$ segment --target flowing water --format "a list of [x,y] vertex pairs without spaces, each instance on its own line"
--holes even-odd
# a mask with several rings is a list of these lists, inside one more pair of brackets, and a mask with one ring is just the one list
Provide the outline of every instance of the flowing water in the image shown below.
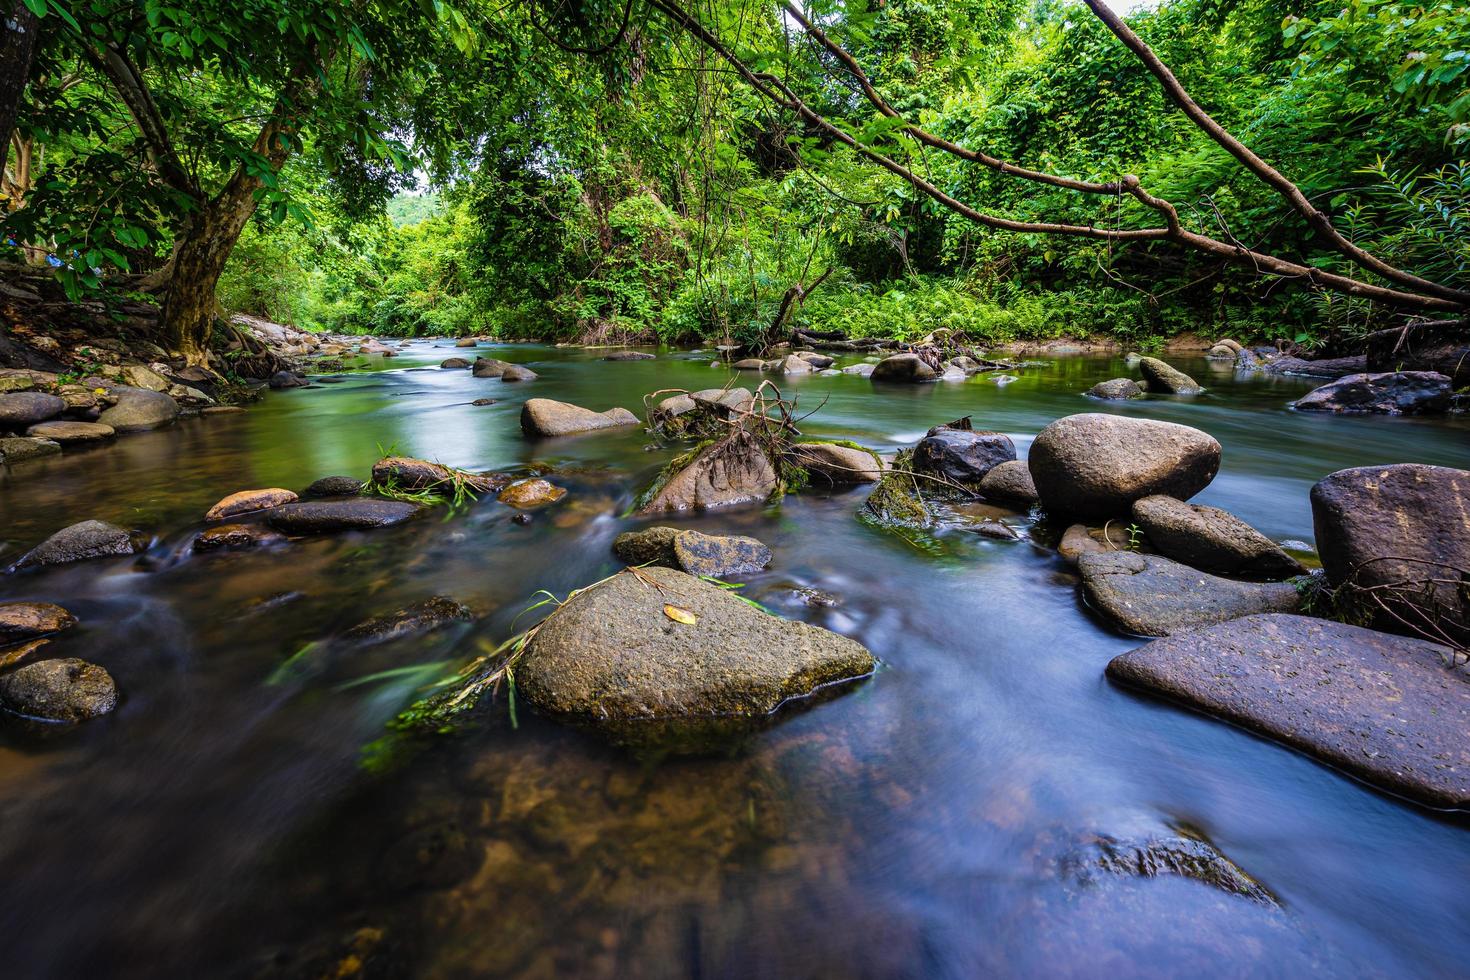
[[[513,345],[493,354],[535,367],[541,380],[514,386],[435,366],[454,351],[419,342],[399,357],[303,390],[273,393],[246,414],[194,419],[102,448],[0,470],[0,565],[66,524],[97,517],[152,535],[147,554],[0,578],[0,598],[60,601],[83,621],[46,651],[105,665],[123,693],[117,712],[68,731],[0,726],[0,924],[6,976],[789,976],[812,977],[1464,975],[1470,832],[1461,818],[1420,810],[1240,730],[1109,685],[1103,666],[1139,641],[1111,632],[1080,605],[1072,571],[1041,543],[992,541],[958,528],[916,539],[857,521],[863,491],[792,496],[776,508],[714,514],[674,524],[759,535],[776,557],[743,591],[775,611],[858,637],[883,661],[876,676],[714,757],[659,759],[612,748],[520,709],[513,728],[503,691],[471,729],[382,753],[368,748],[425,679],[505,637],[541,588],[561,596],[616,569],[610,547],[636,490],[668,459],[634,429],[533,443],[518,432],[519,403],[533,395],[633,409],[654,389],[713,387],[727,377],[699,354],[603,364],[590,352]],[[1470,432],[1463,422],[1300,416],[1285,407],[1309,381],[1236,377],[1199,361],[1179,363],[1210,387],[1203,397],[1099,406],[1079,394],[1096,381],[1129,373],[1116,359],[1058,358],[1002,388],[989,381],[878,389],[856,376],[795,379],[808,435],[850,438],[883,451],[912,444],[929,426],[964,415],[1013,436],[1021,452],[1047,421],[1076,411],[1107,410],[1198,425],[1224,444],[1221,476],[1197,500],[1229,509],[1277,539],[1312,540],[1308,487],[1338,467],[1408,461],[1467,466]],[[389,530],[308,540],[264,552],[191,556],[188,545],[209,505],[238,488],[302,486],[333,473],[361,476],[387,450],[480,471],[551,464],[569,496],[523,525],[494,500]],[[1276,897],[1262,903],[1184,878],[1078,877],[1067,858],[1099,836],[1144,837],[1176,829],[1205,837]],[[436,592],[455,596],[481,618],[430,639],[281,665],[307,644]],[[836,596],[837,606],[808,606],[803,588]]]

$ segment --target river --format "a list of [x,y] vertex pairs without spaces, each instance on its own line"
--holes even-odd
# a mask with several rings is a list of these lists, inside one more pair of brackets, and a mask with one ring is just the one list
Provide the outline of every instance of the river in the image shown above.
[[[638,523],[619,516],[667,458],[636,428],[533,443],[518,431],[519,403],[532,395],[641,412],[645,392],[723,384],[706,355],[666,351],[657,361],[603,363],[592,352],[515,344],[479,351],[534,367],[541,379],[518,386],[436,366],[461,351],[419,340],[397,357],[293,391],[273,392],[244,414],[196,418],[102,448],[0,469],[0,565],[69,523],[96,517],[151,534],[147,554],[0,578],[0,598],[61,602],[82,620],[47,652],[103,664],[123,693],[118,711],[67,731],[0,725],[0,927],[8,976],[822,977],[1464,975],[1470,842],[1464,819],[1416,808],[1243,731],[1110,685],[1105,664],[1140,641],[1111,632],[1080,605],[1072,569],[1039,543],[993,541],[959,529],[906,537],[856,520],[863,490],[790,496],[777,508],[722,512],[671,523],[759,536],[776,557],[743,591],[772,610],[859,638],[882,660],[875,677],[714,757],[660,759],[613,748],[496,700],[474,728],[413,745],[391,759],[367,750],[426,677],[523,627],[539,589],[559,596],[613,572],[612,537]],[[1309,486],[1339,467],[1398,462],[1467,466],[1470,430],[1464,421],[1314,417],[1286,407],[1311,381],[1237,376],[1199,359],[1169,358],[1208,386],[1205,396],[1100,406],[1079,394],[1096,381],[1131,374],[1117,358],[1055,357],[1004,387],[987,380],[879,389],[855,376],[792,379],[809,436],[849,438],[882,451],[912,445],[929,426],[965,415],[1026,447],[1041,426],[1068,413],[1103,410],[1186,423],[1212,433],[1225,448],[1221,474],[1197,500],[1233,511],[1274,538],[1312,542]],[[494,500],[382,531],[313,539],[262,552],[191,555],[188,546],[210,504],[240,488],[302,486],[332,473],[362,476],[387,451],[480,471],[551,464],[569,496],[523,525]],[[1163,828],[1203,835],[1275,896],[1275,906],[1177,876],[1078,881],[1065,856],[1093,834],[1126,837]],[[438,592],[471,606],[479,620],[426,642],[360,651],[297,673],[279,667],[310,642]],[[837,606],[808,606],[801,589],[831,593]]]

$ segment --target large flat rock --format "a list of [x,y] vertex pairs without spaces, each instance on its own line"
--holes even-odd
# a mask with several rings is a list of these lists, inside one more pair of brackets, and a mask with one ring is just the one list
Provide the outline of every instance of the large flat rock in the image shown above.
[[1110,678],[1182,701],[1192,707],[1280,741],[1373,784],[1431,806],[1463,808],[1470,804],[1470,675],[1450,666],[1451,650],[1429,642],[1301,616],[1272,614],[1250,616],[1157,640],[1114,659],[1106,670]]
[[304,501],[285,504],[268,512],[267,521],[274,528],[287,534],[300,535],[317,534],[385,527],[401,523],[417,515],[423,510],[421,506],[404,501],[357,498],[356,499]]
[[1126,631],[1143,636],[1165,636],[1197,626],[1256,613],[1297,611],[1302,599],[1291,583],[1253,583],[1218,577],[1158,556],[1124,551],[1081,554],[1077,562],[1088,604]]

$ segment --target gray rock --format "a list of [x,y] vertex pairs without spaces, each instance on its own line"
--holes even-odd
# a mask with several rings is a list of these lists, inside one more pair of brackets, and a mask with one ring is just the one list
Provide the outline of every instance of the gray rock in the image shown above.
[[1127,378],[1116,378],[1096,384],[1085,393],[1088,397],[1105,400],[1125,400],[1143,397],[1145,392],[1136,382]]
[[1204,389],[1191,377],[1156,358],[1145,357],[1140,360],[1138,367],[1146,382],[1149,392],[1186,395],[1200,393]]
[[800,443],[793,446],[788,455],[789,461],[808,472],[808,485],[819,489],[834,486],[847,486],[876,482],[880,477],[884,468],[882,461],[873,452],[833,443]]
[[978,490],[985,498],[1030,507],[1038,503],[1039,499],[1027,462],[1011,460],[997,464],[979,481]]
[[916,353],[901,353],[884,358],[875,365],[869,376],[873,382],[904,382],[913,383],[933,381],[938,378],[938,373],[920,358]]
[[165,392],[169,387],[169,382],[159,374],[140,364],[123,366],[120,377],[124,384],[134,387],[159,392]]
[[113,387],[109,393],[118,400],[113,406],[102,412],[98,419],[100,423],[110,426],[118,432],[142,431],[170,425],[179,415],[179,405],[165,393],[130,387]]
[[1442,414],[1450,408],[1453,390],[1449,377],[1431,372],[1392,372],[1379,374],[1353,374],[1313,390],[1292,404],[1297,410],[1355,414],[1416,415]]
[[35,567],[51,566],[94,558],[133,555],[139,550],[128,530],[101,521],[89,520],[71,525],[53,534],[25,555],[11,567],[12,571]]
[[1167,422],[1091,413],[1060,418],[1043,429],[1031,447],[1027,463],[1043,506],[1050,512],[1086,517],[1107,518],[1127,514],[1134,500],[1159,493],[1186,501],[1211,483],[1220,465],[1220,443],[1199,429]]
[[269,512],[266,519],[270,525],[286,534],[299,535],[331,533],[347,530],[370,529],[399,524],[416,516],[424,509],[420,506],[404,501],[355,498],[356,499],[307,501],[288,504]]
[[[268,380],[268,385],[271,389],[276,390],[306,387],[309,383],[304,376],[296,372],[285,370],[274,373]],[[389,352],[384,352],[386,357]]]
[[454,622],[471,620],[472,616],[469,609],[451,598],[441,595],[435,595],[384,616],[371,619],[352,627],[343,634],[343,639],[354,644],[366,646],[384,643],[410,635],[440,628]]
[[763,371],[766,367],[766,362],[758,358],[744,358],[733,363],[732,367],[737,370]]
[[20,391],[0,394],[0,431],[8,429],[20,431],[61,414],[67,407],[64,399],[58,396],[34,391]]
[[1017,459],[1013,441],[1003,433],[952,428],[941,426],[930,430],[928,434],[915,448],[913,462],[916,471],[935,475],[966,486],[977,484],[997,465]]
[[112,438],[115,434],[113,428],[105,424],[74,421],[50,421],[31,426],[27,430],[27,437],[49,440],[62,444],[95,442]]
[[[648,568],[635,575],[625,572],[574,595],[542,623],[516,666],[517,688],[537,710],[600,729],[622,722],[704,718],[756,718],[770,714],[790,699],[806,696],[823,685],[868,675],[876,665],[871,653],[855,641],[805,623],[786,621],[759,611],[719,587],[672,569]],[[679,623],[665,613],[666,606],[692,614],[694,624]]]
[[866,378],[871,377],[875,367],[873,364],[863,363],[848,366],[842,369],[841,373],[845,375],[853,375]]
[[1257,613],[1297,611],[1302,601],[1298,590],[1291,583],[1256,583],[1220,578],[1158,556],[1127,552],[1083,554],[1077,559],[1085,596],[1090,606],[1127,632],[1145,636],[1166,636],[1189,628]]
[[804,352],[798,352],[796,356],[806,361],[815,369],[823,369],[831,367],[835,362],[834,358],[819,353],[802,351]]
[[1262,371],[1267,374],[1327,378],[1337,378],[1352,374],[1362,373],[1367,370],[1367,357],[1362,355],[1351,357],[1331,359],[1309,360],[1293,357],[1274,356],[1268,354],[1263,362],[1258,356],[1258,362]]
[[656,355],[645,352],[627,350],[623,350],[604,356],[601,360],[613,362],[651,360],[655,359]]
[[618,535],[613,544],[614,554],[627,565],[657,564],[675,568],[676,560],[673,548],[674,539],[680,533],[678,528],[659,526],[642,530],[624,532]]
[[361,493],[364,486],[364,482],[348,476],[329,476],[318,479],[308,486],[303,493],[304,497],[316,498],[340,496],[353,496]]
[[1412,631],[1470,646],[1470,590],[1464,585],[1470,572],[1470,471],[1415,463],[1339,470],[1318,482],[1310,493],[1318,549],[1327,578],[1338,590],[1339,599],[1360,615],[1393,632]]
[[524,403],[520,419],[521,428],[526,435],[534,437],[550,437],[639,424],[639,418],[627,409],[616,407],[600,413],[567,403],[544,398],[531,398]]
[[813,365],[806,360],[793,354],[777,360],[773,362],[769,369],[773,372],[785,375],[800,375],[812,373]]
[[492,358],[478,357],[472,367],[473,377],[486,378],[498,378],[502,376],[506,368],[511,365],[506,362]]
[[779,478],[774,465],[756,439],[743,429],[737,430],[702,449],[694,459],[677,471],[663,474],[647,494],[639,510],[639,515],[653,515],[671,512],[700,511],[735,505],[764,502],[778,489]]
[[47,439],[18,437],[0,437],[0,461],[8,465],[26,460],[59,454],[61,450],[60,444]]
[[500,375],[502,382],[529,382],[537,379],[539,375],[530,369],[520,365],[512,364],[507,364]]
[[1470,680],[1463,670],[1451,669],[1452,650],[1425,641],[1390,635],[1330,621],[1291,615],[1255,615],[1187,631],[1146,645],[1112,660],[1106,672],[1113,680],[1176,699],[1196,709],[1277,740],[1377,786],[1431,806],[1464,809],[1470,801]]
[[45,660],[25,666],[0,677],[0,706],[16,714],[46,721],[73,723],[103,715],[113,710],[117,702],[117,690],[112,677],[102,667],[74,658]]
[[12,602],[0,604],[0,645],[7,644],[58,632],[77,624],[77,618],[61,606],[43,602]]
[[747,410],[753,402],[753,394],[748,388],[741,387],[732,389],[718,388],[705,389],[686,394],[673,395],[662,400],[657,407],[656,413],[660,421],[678,417],[703,406],[714,410],[719,414],[726,414],[729,410],[740,411]]
[[1215,507],[1188,504],[1167,496],[1155,495],[1135,501],[1132,510],[1133,519],[1146,533],[1151,546],[1162,555],[1201,570],[1223,575],[1238,575],[1255,578],[1277,579],[1300,575],[1306,570],[1276,543],[1236,516]]
[[472,365],[467,359],[459,357],[453,357],[443,360],[439,365],[441,369],[464,369],[468,368]]
[[770,550],[760,540],[746,536],[722,536],[708,535],[695,531],[687,530],[679,533],[673,538],[673,551],[676,567],[695,576],[722,577],[759,571],[771,563],[772,557]]

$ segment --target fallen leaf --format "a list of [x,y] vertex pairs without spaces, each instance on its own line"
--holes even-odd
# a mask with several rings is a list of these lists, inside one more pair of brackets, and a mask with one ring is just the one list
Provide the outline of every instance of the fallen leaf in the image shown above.
[[663,608],[664,613],[669,619],[688,625],[695,625],[698,621],[698,617],[691,611],[670,604],[666,604]]

